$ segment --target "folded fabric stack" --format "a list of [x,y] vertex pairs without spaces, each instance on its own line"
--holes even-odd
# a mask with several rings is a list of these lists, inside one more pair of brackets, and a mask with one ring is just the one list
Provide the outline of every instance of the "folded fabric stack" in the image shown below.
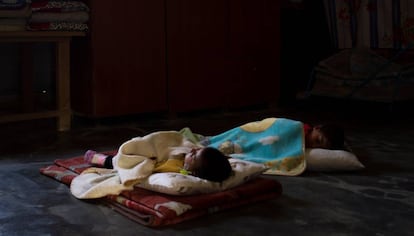
[[29,20],[27,30],[38,31],[46,30],[51,31],[87,31],[88,29],[87,21],[89,20],[89,10],[88,6],[84,3],[80,1],[60,0],[32,0],[31,6],[32,14]]
[[26,30],[26,26],[27,20],[31,14],[31,10],[30,5],[27,0],[0,0],[0,31],[22,31]]

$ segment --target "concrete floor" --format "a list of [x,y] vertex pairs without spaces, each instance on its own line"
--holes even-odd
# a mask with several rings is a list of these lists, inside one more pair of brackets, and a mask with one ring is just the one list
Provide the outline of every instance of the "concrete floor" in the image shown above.
[[[174,120],[156,114],[116,119],[86,120],[75,116],[72,131],[57,133],[53,119],[5,124],[1,124],[0,179],[0,235],[12,236],[43,235],[290,235],[401,235],[413,235],[414,209],[414,124],[410,115],[410,105],[400,110],[388,111],[382,106],[330,104],[307,104],[278,110],[251,109],[239,111],[214,111],[178,115]],[[140,136],[158,130],[176,130],[188,126],[195,132],[208,135],[217,133],[241,124],[271,116],[297,119],[312,123],[335,122],[344,125],[349,144],[366,167],[364,171],[332,173],[308,172],[296,177],[272,176],[283,184],[284,192],[280,198],[218,213],[159,229],[148,228],[131,221],[108,208],[91,202],[78,200],[71,196],[68,187],[39,173],[39,168],[51,164],[54,159],[70,157],[83,154],[88,148],[101,151],[115,149],[124,141],[135,136]]]

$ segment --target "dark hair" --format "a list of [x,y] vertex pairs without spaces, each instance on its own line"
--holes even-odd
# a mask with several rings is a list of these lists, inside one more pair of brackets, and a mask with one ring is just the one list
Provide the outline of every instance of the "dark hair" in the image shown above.
[[328,141],[329,145],[328,149],[344,149],[344,145],[345,139],[344,131],[342,127],[338,125],[334,124],[325,124],[319,126],[321,132],[325,137]]
[[205,147],[200,154],[201,164],[200,166],[193,170],[195,176],[208,180],[216,182],[221,182],[228,178],[232,172],[232,168],[228,160],[228,157],[226,156],[218,150],[214,148],[210,147]]

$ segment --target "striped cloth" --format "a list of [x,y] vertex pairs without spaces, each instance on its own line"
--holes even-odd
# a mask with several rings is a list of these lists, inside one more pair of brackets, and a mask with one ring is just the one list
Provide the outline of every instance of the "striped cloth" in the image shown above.
[[324,0],[326,14],[332,42],[335,47],[340,49],[357,47],[368,47],[373,49],[382,48],[387,48],[400,49],[405,48],[413,44],[414,40],[414,1],[410,0]]

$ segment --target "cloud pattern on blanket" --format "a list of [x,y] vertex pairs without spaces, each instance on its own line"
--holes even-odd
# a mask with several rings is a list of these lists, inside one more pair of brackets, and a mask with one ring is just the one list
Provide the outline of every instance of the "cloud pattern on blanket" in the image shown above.
[[278,136],[269,136],[259,139],[259,143],[261,143],[263,145],[270,145],[278,141],[281,138]]
[[305,146],[304,139],[303,123],[299,121],[282,118],[268,118],[263,120],[248,123],[214,136],[203,137],[201,141],[203,145],[214,147],[231,157],[248,161],[264,164],[269,167],[267,174],[284,175],[288,175],[293,176],[301,174],[305,169],[306,165],[304,155]]

